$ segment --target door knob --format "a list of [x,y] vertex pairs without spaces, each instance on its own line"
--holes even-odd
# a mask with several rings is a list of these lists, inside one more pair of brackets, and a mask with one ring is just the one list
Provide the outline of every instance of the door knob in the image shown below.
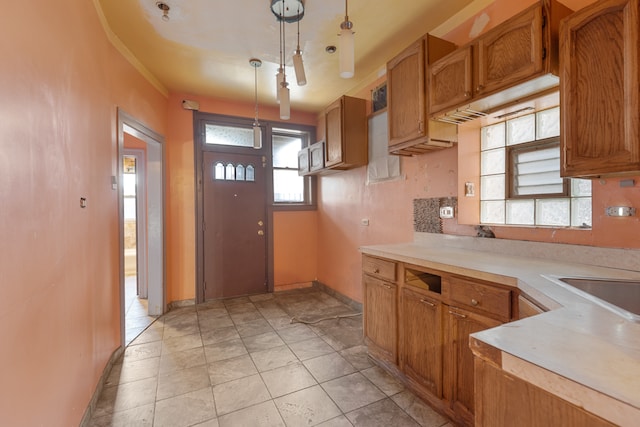
[[260,226],[263,226],[264,224],[262,220],[259,220],[257,224]]
[[257,234],[261,236],[265,235],[264,234],[264,231],[262,230],[258,230]]

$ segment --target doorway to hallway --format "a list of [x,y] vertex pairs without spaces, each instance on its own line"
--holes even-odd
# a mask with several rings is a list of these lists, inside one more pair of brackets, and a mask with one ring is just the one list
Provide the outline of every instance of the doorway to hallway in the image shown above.
[[131,116],[118,109],[118,176],[114,183],[120,183],[117,187],[119,191],[120,256],[121,328],[122,344],[126,345],[149,325],[158,316],[164,313],[166,306],[165,288],[163,195],[164,191],[163,137],[151,130]]

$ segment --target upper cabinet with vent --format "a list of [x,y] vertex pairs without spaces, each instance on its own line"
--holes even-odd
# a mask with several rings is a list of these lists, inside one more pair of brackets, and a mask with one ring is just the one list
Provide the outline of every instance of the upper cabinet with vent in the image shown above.
[[387,99],[389,146],[389,152],[393,154],[409,155],[422,153],[434,149],[451,147],[457,139],[457,128],[441,123],[436,123],[428,119],[426,73],[427,65],[455,49],[455,44],[427,35],[411,45],[387,63]]
[[561,175],[569,177],[592,177],[611,174],[640,173],[640,47],[639,39],[640,15],[640,0],[605,0],[598,1],[574,14],[562,22],[560,43],[561,97]]
[[493,109],[517,101],[522,101],[533,95],[558,86],[558,35],[559,21],[571,13],[570,9],[554,0],[542,0],[482,35],[467,45],[463,46],[432,64],[428,75],[429,95],[429,107],[431,118],[445,122],[462,123],[484,115]]

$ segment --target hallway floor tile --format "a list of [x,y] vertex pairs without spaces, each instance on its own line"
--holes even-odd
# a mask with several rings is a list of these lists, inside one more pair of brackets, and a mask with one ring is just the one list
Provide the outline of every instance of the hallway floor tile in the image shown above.
[[[287,427],[310,426],[340,427],[357,426],[393,426],[451,427],[449,420],[434,411],[369,359],[362,338],[362,319],[351,308],[315,287],[256,296],[209,302],[196,306],[178,308],[159,318],[132,341],[108,377],[90,423],[95,427],[117,426],[185,426],[227,427],[282,426]],[[312,322],[335,315],[348,317],[332,318],[309,324],[299,323],[295,319]]]

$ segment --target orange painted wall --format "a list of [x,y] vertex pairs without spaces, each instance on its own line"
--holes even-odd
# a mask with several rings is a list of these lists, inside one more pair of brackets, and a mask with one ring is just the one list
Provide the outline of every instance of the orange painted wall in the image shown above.
[[[102,28],[92,2],[76,0],[34,1],[3,3],[2,37],[0,43],[2,66],[0,85],[0,227],[1,244],[0,249],[0,426],[78,426],[110,355],[120,344],[120,320],[118,207],[117,192],[111,189],[111,177],[117,170],[116,106],[120,106],[159,132],[164,133],[166,101],[110,44]],[[86,197],[88,205],[84,210],[79,207],[79,197]]]
[[274,213],[274,282],[276,286],[289,285],[309,282],[316,279],[318,270],[317,247],[317,236],[318,230],[317,223],[318,211],[308,211],[294,212],[285,211]]
[[[460,143],[457,147],[401,160],[402,173],[406,176],[404,180],[390,183],[366,185],[366,167],[321,177],[319,188],[318,247],[318,271],[319,281],[357,301],[362,301],[361,272],[361,255],[357,249],[362,245],[411,241],[413,237],[412,203],[415,198],[458,196],[458,187],[464,184],[463,176],[473,176],[473,171],[479,172],[479,159],[468,146],[469,140],[479,140],[479,132],[460,128]],[[640,198],[640,177],[636,177],[636,187],[628,189],[619,188],[617,180],[609,180],[604,184],[593,182],[593,229],[589,231],[556,229],[505,227],[496,227],[496,235],[501,238],[570,243],[608,247],[640,248],[640,241],[632,237],[640,235],[640,219],[636,217],[625,219],[604,217],[604,206],[615,204],[637,205]],[[484,11],[491,17],[485,31],[502,22],[534,2],[530,0],[515,2],[508,0],[497,0]],[[479,203],[471,203],[474,212],[464,211],[458,212],[466,221],[448,220],[443,223],[443,229],[446,234],[475,235],[475,231],[470,224],[477,224]],[[443,37],[459,45],[470,42],[469,33],[474,17]],[[594,0],[568,0],[561,2],[576,10],[589,4]],[[370,91],[384,79],[378,79],[354,96],[370,99]],[[360,218],[369,218],[371,224],[367,227],[360,225]],[[462,161],[458,165],[458,152]]]
[[[251,118],[254,114],[254,104],[239,103],[228,100],[207,98],[185,94],[171,94],[168,103],[168,115],[169,119],[165,149],[166,171],[166,220],[168,225],[166,238],[167,250],[167,302],[191,299],[195,298],[195,204],[193,121],[193,112],[182,109],[182,99],[197,100],[200,104],[200,111],[204,112]],[[308,213],[300,212],[302,220],[295,218],[295,214],[289,214],[278,222],[279,213],[274,214],[274,224],[283,224],[283,220],[296,223],[296,231],[302,234],[313,234],[315,225],[313,221],[307,223]],[[289,242],[291,238],[287,227],[278,227],[274,236],[274,246],[277,253],[290,253],[285,242]],[[280,256],[276,261],[275,269],[276,285],[285,284],[278,281],[290,277],[290,268]],[[316,115],[292,111],[290,123],[316,125]],[[279,121],[279,112],[276,108],[260,107],[260,119],[267,121]],[[309,276],[299,281],[312,281],[316,272],[309,266],[309,271],[301,270],[297,277]]]

